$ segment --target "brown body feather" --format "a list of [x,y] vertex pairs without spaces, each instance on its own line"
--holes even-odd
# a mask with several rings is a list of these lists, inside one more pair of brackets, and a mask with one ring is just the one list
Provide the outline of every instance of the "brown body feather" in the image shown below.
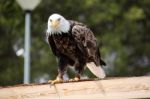
[[[96,67],[97,66],[105,65],[105,62],[101,59],[99,50],[98,46],[97,41],[92,31],[85,25],[81,23],[74,21],[69,21],[70,23],[70,29],[68,33],[64,33],[58,34],[48,35],[48,42],[54,54],[58,59],[59,71],[59,73],[63,75],[65,71],[67,66],[69,65],[74,66],[76,71],[80,74],[83,72],[84,68],[85,67],[87,63],[94,62]],[[97,75],[95,74],[96,76],[100,78],[101,77]],[[100,72],[102,71],[98,71],[96,72]],[[91,66],[90,64],[89,66]],[[93,64],[92,66],[94,66]],[[93,70],[92,72],[94,72]]]

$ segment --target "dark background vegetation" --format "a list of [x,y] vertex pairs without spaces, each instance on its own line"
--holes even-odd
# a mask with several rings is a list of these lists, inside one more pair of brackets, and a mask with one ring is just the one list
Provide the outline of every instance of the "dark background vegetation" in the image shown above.
[[[32,35],[31,46],[31,82],[40,82],[45,81],[49,79],[54,79],[57,74],[57,67],[55,59],[46,42],[44,38],[44,33],[47,27],[47,21],[49,16],[53,13],[57,13],[61,14],[68,19],[76,20],[84,23],[88,25],[92,30],[98,39],[101,43],[101,51],[103,59],[105,60],[108,66],[105,69],[108,76],[137,76],[150,75],[150,0],[43,0],[38,6],[32,13],[32,30],[31,37]],[[0,0],[0,86],[18,84],[23,83],[23,56],[17,56],[16,52],[20,49],[24,47],[24,12],[20,7],[15,0]],[[87,71],[86,74],[92,77],[90,72]]]

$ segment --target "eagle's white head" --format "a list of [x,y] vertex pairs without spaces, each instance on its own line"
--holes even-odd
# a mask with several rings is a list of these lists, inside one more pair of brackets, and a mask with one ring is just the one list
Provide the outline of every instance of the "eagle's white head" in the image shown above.
[[68,32],[70,28],[70,24],[68,20],[67,20],[62,16],[58,14],[53,14],[48,18],[47,31],[47,32],[49,35],[56,34],[68,33]]

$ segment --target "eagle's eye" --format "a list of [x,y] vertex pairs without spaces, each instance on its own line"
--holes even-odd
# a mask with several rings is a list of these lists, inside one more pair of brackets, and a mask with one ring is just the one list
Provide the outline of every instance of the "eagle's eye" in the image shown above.
[[52,19],[50,19],[50,22],[52,22]]
[[62,20],[60,19],[62,18],[58,18],[58,21]]

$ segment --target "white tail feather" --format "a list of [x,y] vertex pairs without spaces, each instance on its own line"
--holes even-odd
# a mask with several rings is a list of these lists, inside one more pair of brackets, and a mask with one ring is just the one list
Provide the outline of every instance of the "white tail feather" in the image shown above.
[[91,63],[87,63],[86,65],[93,74],[99,78],[102,78],[100,79],[105,78],[105,76],[106,76],[104,71],[101,66],[96,66],[94,62],[89,62]]

